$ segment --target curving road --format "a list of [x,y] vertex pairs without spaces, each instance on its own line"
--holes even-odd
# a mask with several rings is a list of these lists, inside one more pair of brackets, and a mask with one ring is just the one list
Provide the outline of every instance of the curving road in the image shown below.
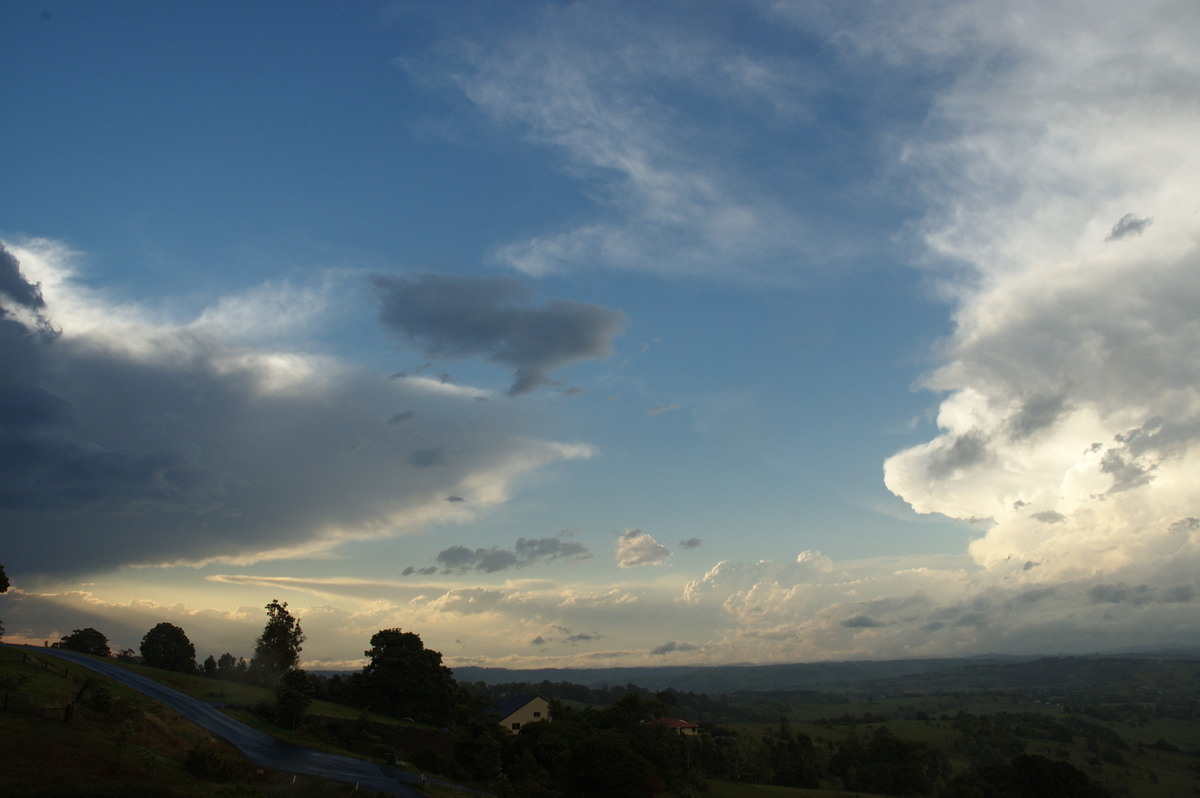
[[184,717],[230,742],[253,762],[263,767],[297,774],[317,776],[334,781],[351,784],[377,792],[391,793],[401,798],[423,798],[423,794],[406,785],[417,782],[418,777],[409,772],[343,756],[322,752],[288,743],[247,726],[225,715],[212,705],[193,698],[119,666],[67,650],[14,645],[38,655],[51,655],[92,670],[132,688],[166,705]]

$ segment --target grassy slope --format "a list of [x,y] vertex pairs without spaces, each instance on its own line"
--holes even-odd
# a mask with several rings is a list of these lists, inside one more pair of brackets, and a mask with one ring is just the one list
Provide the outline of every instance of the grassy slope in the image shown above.
[[[226,796],[323,796],[346,795],[346,786],[261,770],[244,760],[235,749],[162,705],[94,673],[49,656],[25,656],[22,651],[0,646],[0,680],[24,679],[8,698],[8,710],[0,713],[0,794],[14,798],[25,796]],[[257,702],[271,698],[268,690],[205,680],[133,666],[142,673],[201,699]],[[64,707],[81,693],[70,723],[63,723]],[[340,714],[353,711],[331,704],[326,709]],[[185,767],[191,752],[194,767]]]

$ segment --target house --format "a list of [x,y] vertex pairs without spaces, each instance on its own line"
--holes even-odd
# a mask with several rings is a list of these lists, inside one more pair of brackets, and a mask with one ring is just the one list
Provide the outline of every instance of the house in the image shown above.
[[550,705],[548,700],[538,695],[514,695],[494,702],[484,710],[484,715],[493,718],[499,724],[514,734],[518,733],[522,726],[532,722],[545,721],[550,719]]
[[682,735],[694,735],[698,732],[700,728],[698,724],[688,722],[684,720],[673,718],[661,717],[649,721],[650,724],[663,726],[677,734]]

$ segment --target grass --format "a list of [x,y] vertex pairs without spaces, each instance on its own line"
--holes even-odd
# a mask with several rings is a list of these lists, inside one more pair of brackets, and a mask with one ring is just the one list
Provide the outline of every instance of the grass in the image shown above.
[[[244,759],[237,750],[159,703],[99,675],[50,656],[0,646],[0,687],[8,687],[7,709],[0,711],[0,793],[7,798],[129,797],[162,796],[183,798],[249,796],[295,796],[299,798],[329,798],[350,795],[353,786],[261,769]],[[213,681],[131,665],[134,670],[203,700],[263,701],[273,697],[268,689],[221,683],[215,688],[226,697],[213,698]],[[431,787],[427,794],[441,798],[463,793]],[[68,722],[63,722],[67,705],[75,705]],[[340,716],[358,714],[339,706]]]
[[797,788],[749,784],[709,780],[708,789],[704,794],[705,798],[871,798],[872,794],[839,790]]

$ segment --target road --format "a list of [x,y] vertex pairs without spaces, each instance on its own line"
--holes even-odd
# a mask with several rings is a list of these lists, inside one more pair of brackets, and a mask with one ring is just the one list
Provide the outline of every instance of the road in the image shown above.
[[198,700],[119,666],[68,650],[20,646],[12,647],[27,649],[35,655],[51,655],[92,670],[134,689],[166,705],[182,716],[233,744],[251,761],[262,767],[303,775],[316,776],[378,792],[392,793],[400,798],[423,798],[423,794],[406,785],[417,782],[418,777],[406,771],[378,765],[365,761],[306,748],[285,742],[234,720],[209,703]]

